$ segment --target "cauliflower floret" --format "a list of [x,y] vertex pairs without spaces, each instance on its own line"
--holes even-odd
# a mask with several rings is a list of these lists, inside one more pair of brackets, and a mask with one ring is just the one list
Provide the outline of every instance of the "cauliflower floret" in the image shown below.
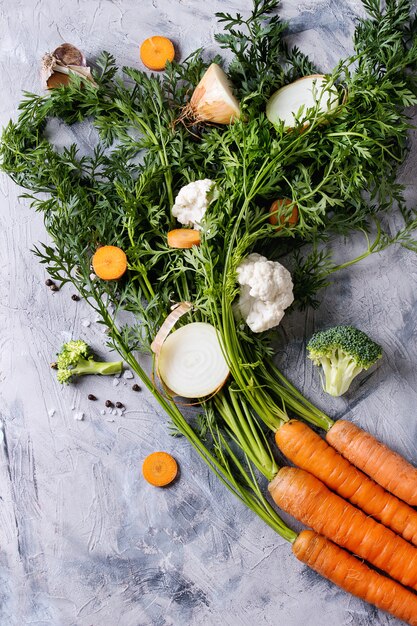
[[243,318],[253,332],[260,332],[265,331],[278,325],[284,315],[284,310],[291,305],[294,299],[293,292],[293,284],[290,272],[278,262],[271,261],[259,254],[253,252],[244,259],[237,269],[237,279],[241,287],[238,307]]
[[192,227],[197,230],[201,229],[200,223],[212,199],[211,191],[215,182],[209,179],[202,179],[190,183],[181,188],[175,200],[175,204],[172,208],[172,214],[181,224]]

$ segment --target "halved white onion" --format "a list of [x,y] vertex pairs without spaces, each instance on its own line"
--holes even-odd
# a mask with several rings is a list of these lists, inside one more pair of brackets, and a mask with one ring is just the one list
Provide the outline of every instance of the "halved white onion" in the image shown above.
[[274,124],[284,123],[284,128],[289,129],[293,128],[297,124],[296,117],[303,105],[304,109],[300,119],[306,127],[310,122],[303,119],[308,109],[318,106],[319,113],[329,113],[338,107],[339,99],[337,88],[334,85],[328,86],[328,79],[323,75],[318,74],[303,77],[283,87],[275,92],[268,101],[266,108],[266,113],[268,120]]
[[193,322],[178,329],[168,336],[161,347],[158,360],[158,372],[162,381],[174,394],[187,398],[201,398],[213,394],[222,386],[229,374],[229,370],[222,351],[218,333],[212,325],[202,322]]
[[240,117],[240,108],[238,100],[234,96],[228,79],[224,71],[216,63],[212,63],[205,73],[195,89],[191,98],[190,105],[194,116],[197,121],[209,121],[220,124],[229,124]]

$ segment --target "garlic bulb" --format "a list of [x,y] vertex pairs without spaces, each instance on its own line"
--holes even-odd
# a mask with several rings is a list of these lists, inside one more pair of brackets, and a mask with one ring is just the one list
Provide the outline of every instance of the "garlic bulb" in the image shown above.
[[221,124],[229,124],[240,117],[240,108],[238,100],[234,96],[226,74],[216,63],[212,63],[203,76],[193,93],[189,106],[190,111],[186,110],[188,115],[197,121],[206,121]]
[[58,86],[70,84],[70,74],[74,73],[83,78],[96,85],[91,75],[90,69],[87,65],[84,54],[76,47],[68,43],[64,43],[52,52],[44,55],[42,59],[41,72],[42,81],[44,89],[51,89]]

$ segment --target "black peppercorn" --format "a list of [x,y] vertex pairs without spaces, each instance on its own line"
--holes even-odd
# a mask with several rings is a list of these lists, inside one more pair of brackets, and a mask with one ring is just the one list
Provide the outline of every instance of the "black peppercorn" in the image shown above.
[[116,402],[115,404],[116,408],[120,409],[124,408],[124,405],[120,402]]
[[55,284],[54,281],[49,278],[45,280],[45,285],[49,287],[50,287]]
[[89,394],[88,397],[88,399],[92,401],[96,401],[97,399],[97,397],[93,394]]
[[71,297],[73,301],[79,301],[80,299],[80,298],[77,294],[73,294]]
[[110,408],[114,406],[113,402],[110,400],[106,400],[105,402],[105,406]]
[[140,387],[137,383],[133,384],[132,389],[133,391],[138,392],[142,389]]

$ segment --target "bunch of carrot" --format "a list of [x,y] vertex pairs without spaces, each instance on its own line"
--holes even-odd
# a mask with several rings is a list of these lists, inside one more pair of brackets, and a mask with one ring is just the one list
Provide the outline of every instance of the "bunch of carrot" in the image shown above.
[[[417,624],[417,597],[405,587],[417,589],[417,513],[412,507],[417,503],[417,470],[401,457],[355,425],[340,419],[326,435],[330,445],[305,424],[291,419],[276,432],[275,440],[278,447],[296,467],[282,467],[269,485],[270,494],[278,506],[315,531],[307,535],[301,534],[294,544],[293,551],[299,559],[299,540],[308,553],[314,554],[320,564],[304,561],[309,565],[346,590],[412,624]],[[365,560],[401,583],[404,587],[364,566],[350,554],[339,549],[314,533],[322,535],[327,539]],[[363,473],[356,466],[363,468],[368,474]],[[373,475],[377,483],[368,476]]]
[[[328,443],[302,421],[294,420],[284,422],[275,434],[275,441],[280,450],[296,467],[278,467],[269,461],[274,458],[253,414],[240,395],[232,390],[222,392],[216,399],[216,406],[234,440],[250,455],[250,459],[270,481],[269,490],[274,502],[282,509],[310,528],[297,535],[280,520],[279,525],[269,524],[291,544],[295,556],[307,565],[345,590],[411,624],[417,624],[417,597],[408,587],[417,590],[417,512],[412,508],[417,492],[417,474],[415,469],[401,457],[355,425],[342,420],[334,424],[327,434]],[[356,452],[354,462],[378,479],[389,491],[376,482],[350,462],[352,444]],[[227,407],[231,400],[233,412]],[[372,565],[378,568],[380,572],[373,570]]]

